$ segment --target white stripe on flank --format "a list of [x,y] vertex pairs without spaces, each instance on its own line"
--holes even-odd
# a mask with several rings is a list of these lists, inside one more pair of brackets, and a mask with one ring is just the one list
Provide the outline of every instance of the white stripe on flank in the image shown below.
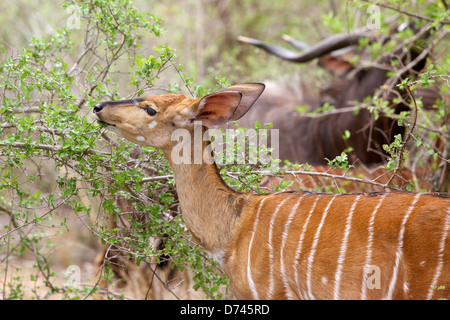
[[437,282],[441,274],[443,265],[443,258],[445,246],[445,243],[447,238],[448,232],[450,229],[450,207],[447,212],[447,214],[445,218],[445,223],[440,244],[439,246],[438,261],[438,266],[437,266],[435,275],[431,284],[428,293],[427,298],[429,301],[432,297],[437,285]]
[[294,297],[290,289],[287,281],[285,265],[284,264],[284,249],[286,245],[288,234],[293,218],[296,213],[299,206],[304,195],[305,194],[302,194],[295,205],[292,209],[291,212],[288,217],[283,234],[282,235],[282,240],[280,258],[280,264],[281,274],[288,299],[294,299]]
[[352,205],[346,221],[346,225],[339,256],[338,259],[338,264],[337,269],[335,277],[334,299],[339,301],[339,291],[342,272],[343,265],[344,263],[347,250],[349,234],[350,232],[352,219],[355,208],[358,202],[362,195],[358,195],[354,201]]
[[309,221],[313,213],[320,196],[316,194],[316,198],[309,212],[305,222],[302,227],[302,231],[300,235],[299,242],[294,260],[295,279],[298,291],[298,294],[301,299],[305,300],[305,298],[302,293],[300,288],[298,276],[299,273],[297,267],[299,261],[302,248],[303,241]]
[[257,291],[251,273],[251,266],[250,268],[251,262],[251,258],[250,257],[252,245],[255,233],[257,229],[257,224],[258,226],[260,212],[263,204],[266,199],[270,197],[270,196],[263,198],[260,203],[257,213],[254,224],[252,236],[249,245],[248,253],[247,272],[247,277],[249,285],[250,288],[253,294],[253,298],[257,300],[259,300],[258,292]]
[[374,234],[374,225],[375,217],[377,212],[381,206],[387,194],[383,194],[380,199],[371,216],[369,221],[368,232],[368,241],[365,264],[363,272],[363,281],[362,285],[361,298],[362,300],[366,300],[367,280],[368,280],[367,273],[368,268],[370,268],[372,260],[372,250]]
[[406,223],[416,204],[421,194],[417,194],[414,198],[405,215],[402,221],[401,226],[400,232],[398,237],[399,241],[396,253],[396,257],[394,267],[393,273],[389,287],[388,293],[385,299],[392,299],[392,297],[397,280],[400,261],[403,251],[404,234],[406,226]]
[[320,234],[322,228],[329,209],[330,207],[337,195],[334,195],[328,204],[322,216],[322,218],[314,236],[314,239],[309,257],[308,256],[307,275],[307,280],[306,278],[307,283],[308,295],[310,299],[314,299],[314,297],[311,291],[311,276],[312,270],[315,254],[316,248],[319,240]]
[[269,244],[268,242],[269,250],[269,280],[270,278],[268,293],[268,297],[265,299],[269,300],[272,299],[272,298],[274,287],[273,266],[274,262],[274,251],[272,243],[273,233],[273,229],[277,215],[280,209],[284,204],[286,201],[292,197],[292,193],[290,196],[285,198],[284,200],[280,202],[276,208],[270,221],[269,228]]

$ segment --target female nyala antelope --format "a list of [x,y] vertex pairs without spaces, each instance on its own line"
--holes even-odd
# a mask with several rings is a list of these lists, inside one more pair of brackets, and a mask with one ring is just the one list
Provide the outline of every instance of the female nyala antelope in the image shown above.
[[[179,141],[172,141],[172,132],[181,127],[194,134],[194,121],[202,121],[203,130],[241,118],[265,89],[263,84],[248,83],[236,85],[198,99],[171,94],[121,101],[105,102],[95,105],[94,112],[101,121],[116,127],[124,137],[135,143],[162,149],[173,170],[182,211],[187,226],[197,242],[215,257],[228,277],[237,299],[425,299],[450,298],[450,199],[426,194],[401,193],[347,194],[318,194],[306,192],[288,192],[261,195],[235,192],[224,183],[214,163],[180,164],[172,158],[172,150]],[[202,142],[203,151],[209,142]],[[190,139],[193,149],[195,139]]]

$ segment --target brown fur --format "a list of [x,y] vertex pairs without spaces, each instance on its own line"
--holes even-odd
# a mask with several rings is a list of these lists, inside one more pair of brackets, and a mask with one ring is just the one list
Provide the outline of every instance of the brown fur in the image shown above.
[[[375,299],[386,298],[397,299],[450,298],[450,199],[424,194],[402,193],[352,194],[333,195],[297,192],[262,195],[235,192],[224,183],[215,164],[176,164],[170,153],[175,143],[169,139],[175,128],[186,127],[192,136],[194,128],[186,124],[202,115],[202,98],[194,99],[181,96],[175,99],[162,97],[147,98],[139,105],[126,103],[122,105],[105,103],[96,106],[94,110],[100,120],[117,127],[125,137],[129,137],[141,144],[162,149],[173,170],[183,215],[187,226],[198,243],[215,256],[230,281],[235,296],[240,299],[284,299],[288,298],[345,299]],[[240,101],[247,110],[258,96],[255,84],[238,86],[238,91],[247,98]],[[379,280],[380,288],[371,288],[364,276],[366,262],[380,269]],[[225,107],[231,115],[236,111],[233,107],[235,94],[217,93],[222,98],[221,112]],[[159,111],[156,116],[146,116],[141,109],[144,103],[156,104]],[[135,134],[143,134],[144,142],[134,139]],[[433,289],[434,284],[446,287],[442,290]],[[149,129],[148,124],[156,120],[157,125]],[[368,232],[373,228],[373,236]],[[371,237],[373,241],[369,247]]]
[[[404,134],[406,128],[398,126],[397,120],[379,112],[379,118],[375,120],[374,115],[363,107],[356,115],[352,112],[342,112],[315,118],[305,116],[296,111],[295,107],[307,105],[310,110],[315,110],[328,102],[338,111],[349,108],[373,95],[384,86],[390,86],[392,90],[384,90],[381,97],[389,101],[389,106],[394,114],[411,110],[406,102],[393,102],[400,97],[405,101],[408,96],[405,91],[399,90],[394,83],[388,84],[387,70],[395,69],[392,64],[392,57],[402,57],[401,65],[406,65],[420,53],[413,49],[407,54],[393,52],[379,62],[383,68],[355,66],[350,62],[356,55],[361,62],[371,60],[370,55],[367,51],[349,51],[347,46],[347,50],[323,51],[323,56],[318,55],[320,67],[334,75],[335,79],[315,97],[311,93],[314,87],[301,85],[297,90],[289,89],[287,85],[278,85],[276,89],[269,87],[246,117],[239,122],[240,127],[253,128],[256,120],[261,124],[272,123],[274,129],[280,129],[280,159],[298,163],[308,163],[312,165],[328,164],[324,158],[333,159],[350,146],[354,149],[350,154],[352,163],[357,160],[364,165],[384,162],[387,157],[382,146],[393,142],[396,134]],[[285,55],[286,49],[257,41],[242,41],[255,45],[280,58],[299,63],[299,62],[288,57],[295,55],[295,51]],[[429,110],[440,96],[436,90],[428,88],[415,91],[416,99],[422,98],[424,107]],[[412,77],[425,66],[426,56],[414,65],[404,77]],[[342,137],[347,130],[351,137],[346,141]],[[388,39],[379,38],[380,43]],[[326,43],[327,38],[320,43]],[[309,81],[304,77],[304,82]]]

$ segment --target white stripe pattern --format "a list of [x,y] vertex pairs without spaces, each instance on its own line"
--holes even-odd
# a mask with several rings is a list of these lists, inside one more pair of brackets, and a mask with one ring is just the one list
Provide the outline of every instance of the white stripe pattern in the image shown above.
[[298,276],[299,274],[297,267],[299,261],[302,248],[303,241],[309,221],[314,211],[319,199],[319,196],[316,196],[316,198],[309,212],[306,220],[302,227],[302,231],[300,235],[299,242],[294,260],[295,280],[298,290],[298,294],[301,299],[305,300],[305,296],[302,293],[300,288]]
[[428,293],[427,298],[429,301],[432,297],[437,285],[437,282],[441,274],[443,265],[443,258],[445,246],[445,243],[447,238],[448,232],[450,229],[450,207],[447,211],[447,214],[445,218],[445,223],[439,247],[438,260],[438,266],[437,266],[435,275],[431,284]]
[[247,278],[249,285],[250,288],[253,294],[253,298],[257,300],[259,300],[259,296],[252,277],[251,270],[251,253],[252,245],[255,234],[259,220],[259,216],[261,211],[262,206],[265,200],[270,197],[266,197],[261,200],[257,213],[254,224],[252,236],[249,245],[248,252],[247,273]]
[[361,294],[361,298],[362,300],[366,300],[367,283],[367,271],[366,271],[371,265],[372,261],[372,250],[374,235],[374,223],[377,212],[381,206],[386,196],[386,194],[384,194],[380,199],[377,205],[372,213],[369,221],[368,232],[368,243],[366,253],[366,259],[363,272],[363,278]]
[[272,244],[273,234],[273,229],[276,219],[278,213],[280,209],[284,204],[284,203],[292,197],[292,193],[290,196],[285,198],[284,200],[279,203],[274,212],[270,221],[269,228],[269,244],[268,242],[269,250],[269,280],[270,278],[267,300],[273,299],[272,298],[274,287],[273,267],[274,263],[274,249]]
[[316,248],[319,240],[320,234],[322,228],[328,213],[328,211],[330,207],[337,195],[334,195],[328,204],[322,216],[322,218],[314,236],[314,238],[310,254],[308,258],[307,273],[306,283],[308,292],[308,297],[311,299],[315,299],[314,296],[311,291],[311,278],[312,268],[314,260]]
[[421,194],[417,194],[414,198],[405,215],[402,221],[399,235],[398,239],[399,239],[398,245],[396,253],[396,257],[395,261],[394,268],[386,299],[392,299],[393,294],[395,286],[397,281],[400,259],[403,253],[403,246],[404,234],[406,226],[406,223],[416,204]]
[[295,215],[303,197],[304,197],[304,193],[303,195],[301,195],[292,209],[288,217],[283,234],[282,235],[282,240],[280,258],[280,265],[281,273],[285,290],[288,297],[288,299],[294,299],[293,293],[292,292],[289,288],[289,284],[288,286],[286,271],[284,261],[284,249],[286,245],[287,240],[289,231],[293,218]]
[[353,214],[355,209],[358,202],[362,195],[358,195],[354,201],[352,205],[346,221],[344,236],[340,250],[337,269],[335,276],[334,299],[337,300],[339,299],[339,291],[343,265],[345,260],[347,250],[348,240],[350,232]]
[[[361,299],[375,298],[367,292],[372,286],[368,283],[369,271],[376,267],[380,274],[380,267],[373,265],[375,245],[378,241],[375,226],[385,221],[386,215],[396,213],[394,220],[386,220],[395,223],[396,240],[390,242],[394,251],[388,264],[381,262],[383,268],[388,267],[392,270],[382,270],[389,278],[379,293],[386,299],[397,298],[397,289],[402,290],[406,298],[415,292],[415,285],[404,277],[404,246],[412,221],[421,218],[421,214],[427,209],[426,205],[428,198],[420,198],[425,194],[415,194],[408,197],[400,197],[401,204],[407,198],[410,202],[401,210],[397,210],[390,206],[383,206],[384,203],[398,199],[395,195],[387,193],[375,196],[376,199],[370,200],[368,209],[365,195],[359,194],[345,201],[341,198],[342,202],[337,200],[338,194],[326,196],[303,193],[299,193],[277,197],[273,194],[262,198],[258,204],[248,245],[247,268],[247,279],[250,291],[250,299],[272,299],[283,291],[286,299],[316,299],[317,281],[333,286],[332,294],[334,299],[353,297],[354,290],[346,294],[344,284],[348,264],[352,254],[353,233],[356,227],[366,228],[358,223],[358,219],[369,219],[367,227],[368,234],[361,288]],[[445,273],[448,243],[450,236],[450,208],[445,206],[436,210],[440,215],[439,225],[443,228],[432,231],[436,236],[434,270],[430,270],[426,279],[426,289],[421,291],[430,300],[436,292],[436,286],[443,282],[442,278]],[[336,247],[337,259],[334,276],[334,283],[325,273],[316,278],[315,264],[319,258],[325,235],[337,220],[333,220],[333,213],[348,214],[340,217],[339,235]],[[254,241],[258,241],[257,234],[265,233],[266,228],[268,259],[265,269],[269,271],[266,278],[263,282],[268,281],[268,287],[261,287],[259,275],[256,284],[253,278],[251,257]],[[293,252],[289,254],[288,247],[297,245],[294,261],[291,260]],[[279,250],[279,271],[276,263],[278,248]],[[426,261],[419,260],[419,265],[425,265]],[[300,235],[297,240],[289,237]],[[357,212],[365,212],[362,217]],[[295,279],[296,290],[292,286]],[[264,226],[258,225],[265,220]],[[255,249],[260,248],[255,243]]]

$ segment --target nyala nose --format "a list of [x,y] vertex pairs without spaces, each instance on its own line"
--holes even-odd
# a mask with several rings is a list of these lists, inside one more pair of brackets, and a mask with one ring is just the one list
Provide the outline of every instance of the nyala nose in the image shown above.
[[103,103],[97,103],[94,107],[93,112],[96,113],[102,110],[104,105]]

